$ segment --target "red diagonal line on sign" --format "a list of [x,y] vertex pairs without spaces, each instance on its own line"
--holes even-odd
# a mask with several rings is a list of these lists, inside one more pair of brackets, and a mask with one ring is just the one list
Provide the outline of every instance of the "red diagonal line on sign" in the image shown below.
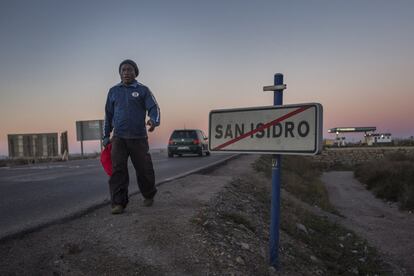
[[218,150],[223,148],[251,135],[275,125],[285,120],[286,119],[291,117],[311,107],[312,106],[303,106],[278,118],[259,127],[246,133],[239,136],[220,145],[214,148],[213,150]]

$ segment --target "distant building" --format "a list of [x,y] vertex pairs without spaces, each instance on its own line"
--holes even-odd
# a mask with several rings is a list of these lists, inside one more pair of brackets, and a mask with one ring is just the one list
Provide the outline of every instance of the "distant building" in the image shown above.
[[[336,144],[338,147],[345,146],[346,146],[345,137],[340,137],[339,134],[342,133],[353,133],[364,132],[365,134],[365,138],[370,135],[369,132],[373,132],[376,131],[376,127],[335,127],[337,128],[332,128],[328,130],[328,133],[335,133],[336,135]],[[365,139],[365,143],[367,143],[366,139]]]
[[368,134],[365,136],[367,145],[370,146],[381,144],[387,144],[392,143],[392,135],[389,133],[370,133],[372,134]]
[[58,156],[58,133],[40,133],[36,134],[8,134],[8,140],[9,158],[35,158],[54,157]]
[[335,140],[331,139],[325,139],[323,140],[324,146],[333,146],[335,144]]
[[345,139],[346,139],[345,137],[341,137],[337,136],[335,140],[336,140],[336,145],[339,147],[345,147],[346,145]]

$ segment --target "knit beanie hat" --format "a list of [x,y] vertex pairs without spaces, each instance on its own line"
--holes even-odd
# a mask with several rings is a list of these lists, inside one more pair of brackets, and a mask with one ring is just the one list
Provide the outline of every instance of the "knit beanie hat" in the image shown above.
[[119,66],[119,73],[121,73],[121,69],[122,65],[126,64],[130,64],[134,69],[136,77],[137,75],[138,77],[139,71],[139,70],[136,63],[133,60],[127,59],[123,61],[122,61]]

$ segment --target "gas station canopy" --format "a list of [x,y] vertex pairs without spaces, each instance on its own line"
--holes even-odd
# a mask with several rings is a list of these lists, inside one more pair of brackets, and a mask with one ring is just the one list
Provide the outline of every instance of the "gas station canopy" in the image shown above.
[[361,132],[376,131],[376,127],[338,127],[336,128],[332,128],[327,131],[330,133],[336,133],[353,132]]

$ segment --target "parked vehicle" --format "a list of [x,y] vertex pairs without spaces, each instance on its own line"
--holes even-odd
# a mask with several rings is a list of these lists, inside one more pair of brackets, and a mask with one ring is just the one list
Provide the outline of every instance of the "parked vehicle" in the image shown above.
[[210,153],[208,150],[208,139],[201,130],[197,129],[180,129],[178,130],[174,130],[170,137],[168,147],[168,157],[174,157],[174,155],[182,156],[184,154],[198,154],[199,156],[203,156],[203,154],[210,155]]

